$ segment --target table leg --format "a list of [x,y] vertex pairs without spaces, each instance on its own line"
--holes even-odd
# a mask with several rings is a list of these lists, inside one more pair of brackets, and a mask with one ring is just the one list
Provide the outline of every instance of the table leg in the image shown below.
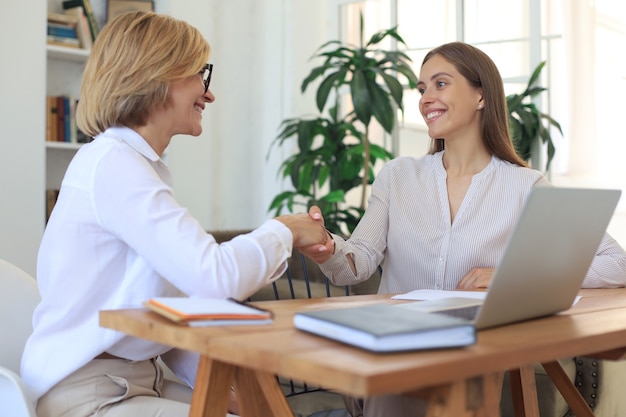
[[500,409],[501,395],[504,376],[504,372],[501,372],[483,376],[483,402],[482,407],[478,408],[476,415],[479,417],[500,417]]
[[215,361],[207,356],[201,355],[197,372],[195,385],[190,410],[189,417],[224,417],[227,412],[228,402],[230,395],[230,391],[235,371],[235,367],[231,365]]
[[536,387],[535,372],[533,366],[526,366],[519,369],[510,370],[509,373],[514,412],[515,417],[539,417],[538,401]]
[[503,377],[503,373],[496,373],[466,380],[456,381],[452,383],[429,389],[430,397],[427,417],[500,417],[499,403]]
[[265,417],[269,416],[278,417],[293,417],[293,413],[279,384],[275,375],[269,373],[251,370],[252,369],[237,368],[235,375],[235,389],[238,395],[240,411],[242,417]]
[[557,361],[542,363],[542,365],[556,387],[563,396],[570,408],[577,417],[593,417],[593,413],[578,390],[575,387],[561,366]]

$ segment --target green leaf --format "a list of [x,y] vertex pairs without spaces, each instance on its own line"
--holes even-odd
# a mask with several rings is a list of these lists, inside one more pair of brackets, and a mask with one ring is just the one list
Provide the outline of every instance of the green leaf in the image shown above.
[[345,194],[343,190],[335,190],[330,192],[324,196],[319,200],[324,201],[331,203],[334,203],[341,202],[345,201]]
[[528,84],[528,89],[536,83],[542,70],[546,63],[546,61],[542,61],[536,68],[530,78]]
[[542,87],[534,87],[527,89],[524,93],[524,95],[525,99],[527,97],[532,98],[545,91],[546,91],[546,88]]
[[365,73],[362,71],[354,71],[350,87],[354,109],[358,120],[368,126],[372,116],[371,101],[372,101]]
[[507,105],[509,112],[513,112],[517,110],[522,103],[524,97],[518,94],[512,94],[508,96],[507,97]]
[[300,150],[306,148],[309,141],[309,135],[310,129],[308,129],[308,125],[310,122],[303,119],[297,126],[297,130],[295,133],[297,141],[297,145]]
[[328,165],[320,165],[320,168],[318,177],[317,181],[318,187],[322,187],[325,184],[329,177],[331,171]]
[[367,80],[369,92],[372,99],[372,106],[371,106],[374,117],[378,120],[381,125],[386,132],[391,133],[394,126],[396,115],[386,92],[381,88],[372,80]]
[[270,210],[277,208],[282,205],[283,200],[285,200],[295,194],[291,191],[284,191],[277,195],[272,201],[269,207]]
[[541,118],[546,120],[552,125],[557,128],[561,135],[563,135],[563,132],[560,124],[550,116],[549,115],[545,113],[539,112],[539,114]]
[[410,66],[400,61],[395,69],[399,73],[406,77],[409,83],[409,87],[412,89],[416,89],[418,80],[417,76]]
[[301,87],[301,92],[304,93],[309,84],[320,76],[323,75],[326,70],[330,68],[330,66],[326,65],[322,65],[324,66],[317,67],[313,69],[310,73],[303,81]]
[[322,112],[326,104],[329,95],[332,88],[339,84],[346,74],[346,70],[340,70],[329,75],[320,85],[317,92],[316,99],[317,106],[319,111]]
[[370,144],[370,154],[374,157],[378,159],[385,160],[389,160],[393,158],[393,154],[389,151],[383,147],[375,144]]
[[391,95],[397,106],[401,109],[403,108],[403,89],[400,83],[396,78],[385,73],[382,73],[381,75],[387,86]]

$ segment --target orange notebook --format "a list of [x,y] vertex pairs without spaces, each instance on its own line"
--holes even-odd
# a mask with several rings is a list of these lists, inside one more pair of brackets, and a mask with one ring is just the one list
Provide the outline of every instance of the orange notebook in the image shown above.
[[238,325],[249,325],[270,324],[273,320],[272,312],[232,299],[189,298],[185,297],[155,297],[143,303],[145,307],[175,322],[186,325],[195,326]]

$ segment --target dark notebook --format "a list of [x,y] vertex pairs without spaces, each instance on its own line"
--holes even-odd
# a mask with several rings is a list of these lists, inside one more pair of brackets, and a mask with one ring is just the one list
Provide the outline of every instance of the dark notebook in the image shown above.
[[470,346],[476,342],[476,331],[474,325],[467,320],[435,313],[429,313],[406,310],[389,304],[377,304],[358,307],[298,312],[294,318],[294,325],[297,329],[325,337],[374,352],[388,352]]

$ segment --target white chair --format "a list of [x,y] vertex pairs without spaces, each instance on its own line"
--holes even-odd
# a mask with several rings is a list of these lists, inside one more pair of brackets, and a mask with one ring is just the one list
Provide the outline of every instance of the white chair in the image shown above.
[[32,317],[34,309],[40,299],[35,279],[25,272],[7,261],[0,259],[0,333],[2,337],[2,347],[0,351],[0,399],[3,415],[14,417],[35,417],[34,406],[27,398],[19,375],[22,352],[27,339],[32,331]]
[[33,404],[27,399],[21,380],[17,374],[4,367],[0,366],[0,404],[2,404],[3,415],[14,417],[36,417]]

